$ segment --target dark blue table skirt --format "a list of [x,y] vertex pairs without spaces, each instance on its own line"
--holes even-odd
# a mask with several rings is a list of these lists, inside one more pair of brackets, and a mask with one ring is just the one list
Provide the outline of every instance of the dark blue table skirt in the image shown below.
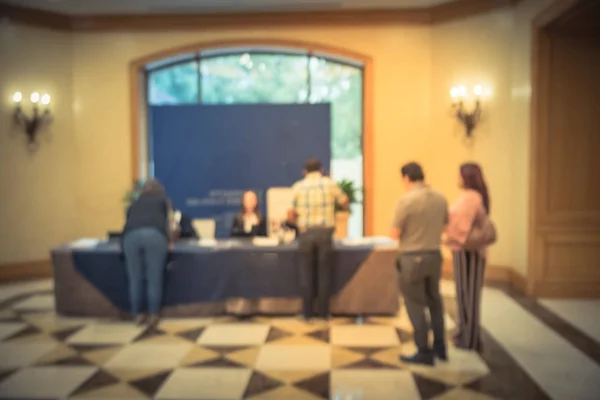
[[[202,302],[215,302],[224,301],[230,298],[291,298],[300,296],[298,273],[299,269],[297,246],[295,244],[275,247],[259,247],[246,243],[228,242],[227,246],[222,243],[215,247],[200,247],[195,244],[178,243],[170,253],[168,266],[165,273],[165,287],[163,305],[168,306]],[[91,249],[72,249],[74,268],[103,294],[120,310],[129,311],[128,283],[122,251],[117,243],[106,243]],[[372,250],[373,245],[347,246],[336,244],[333,271],[332,294],[339,292],[350,280],[359,269]]]

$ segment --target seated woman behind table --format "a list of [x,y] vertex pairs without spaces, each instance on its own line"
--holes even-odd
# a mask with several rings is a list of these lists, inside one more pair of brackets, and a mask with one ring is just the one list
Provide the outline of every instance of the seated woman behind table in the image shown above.
[[246,191],[243,195],[240,213],[235,217],[231,231],[231,237],[241,237],[250,238],[258,236],[267,236],[267,227],[265,218],[260,215],[258,200],[256,193],[252,191]]

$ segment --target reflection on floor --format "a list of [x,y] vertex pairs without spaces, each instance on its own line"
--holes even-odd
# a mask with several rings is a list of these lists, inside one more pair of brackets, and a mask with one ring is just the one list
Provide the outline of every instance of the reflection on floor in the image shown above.
[[[412,399],[465,400],[566,398],[573,400],[586,398],[586,390],[597,388],[599,366],[538,320],[500,289],[486,289],[483,311],[485,332],[485,348],[482,354],[450,348],[450,361],[431,367],[408,366],[399,362],[398,355],[413,353],[412,328],[403,309],[395,318],[371,317],[358,326],[351,318],[335,318],[330,322],[305,323],[299,318],[272,318],[258,317],[241,320],[231,317],[174,320],[164,320],[156,329],[146,330],[128,322],[62,318],[54,313],[50,281],[0,288],[0,398],[21,399],[113,399],[306,399],[375,400]],[[449,335],[454,328],[454,304],[452,284],[446,281],[443,288],[449,314],[446,325]],[[562,388],[563,378],[572,379],[574,374],[577,388],[570,390]],[[536,341],[550,352],[537,354]],[[569,370],[560,375],[561,363],[567,363]],[[577,375],[581,368],[587,369],[587,375]]]
[[545,307],[598,342],[600,344],[600,317],[590,318],[590,316],[599,315],[600,305],[600,300],[554,300],[541,300],[540,303]]

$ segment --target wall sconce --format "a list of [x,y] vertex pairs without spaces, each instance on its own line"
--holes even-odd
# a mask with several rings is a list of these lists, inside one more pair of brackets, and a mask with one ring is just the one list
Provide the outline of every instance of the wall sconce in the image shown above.
[[479,122],[481,113],[481,98],[484,93],[484,89],[482,85],[478,85],[473,88],[473,93],[475,96],[475,108],[470,112],[466,111],[464,104],[464,100],[469,96],[466,87],[464,86],[453,87],[450,93],[453,100],[452,106],[455,111],[455,115],[465,127],[467,137],[472,137],[472,132]]
[[[49,105],[51,99],[49,95],[45,94],[41,96],[38,92],[31,93],[30,100],[33,106],[33,113],[31,117],[27,116],[23,110],[21,104],[23,97],[21,92],[16,92],[13,96],[13,101],[15,104],[15,108],[13,117],[15,124],[21,126],[24,130],[27,136],[30,145],[35,143],[38,132],[51,123],[53,119],[50,113]],[[44,107],[44,111],[40,111],[39,103]]]

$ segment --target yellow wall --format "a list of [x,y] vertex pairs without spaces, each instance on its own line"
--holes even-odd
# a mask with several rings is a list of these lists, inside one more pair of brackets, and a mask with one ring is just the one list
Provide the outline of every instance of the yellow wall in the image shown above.
[[[458,193],[457,168],[464,160],[475,160],[483,165],[491,189],[494,217],[500,232],[500,242],[492,249],[490,262],[495,265],[511,266],[521,273],[526,273],[529,163],[530,40],[531,20],[552,0],[526,0],[513,10],[505,9],[459,21],[433,26],[393,26],[353,28],[240,29],[228,31],[157,33],[92,33],[68,35],[22,27],[2,27],[0,47],[0,91],[6,103],[17,87],[28,93],[33,89],[46,90],[53,95],[56,118],[53,141],[43,143],[36,155],[25,152],[22,141],[10,138],[2,131],[8,122],[1,119],[0,153],[2,157],[0,229],[2,248],[0,262],[44,258],[51,247],[76,236],[104,236],[107,230],[119,229],[123,221],[122,196],[130,184],[130,118],[128,65],[133,59],[162,50],[194,43],[233,39],[268,38],[313,42],[342,47],[371,56],[374,63],[374,192],[375,234],[387,234],[393,204],[401,192],[397,167],[409,160],[422,161],[430,182],[453,200]],[[475,132],[475,140],[467,145],[462,140],[463,132],[457,121],[450,116],[449,88],[457,84],[473,85],[481,82],[493,88],[493,97],[484,103],[483,120]]]
[[[476,161],[482,165],[490,190],[493,217],[499,231],[499,242],[490,249],[490,264],[512,267],[524,276],[527,272],[529,183],[529,130],[531,91],[531,47],[532,21],[552,0],[531,0],[522,3],[515,9],[504,9],[462,20],[435,26],[432,33],[432,124],[431,141],[432,155],[426,164],[430,166],[430,182],[444,192],[452,201],[458,194],[458,166],[465,161]],[[491,88],[493,94],[483,102],[482,121],[475,131],[472,140],[465,141],[464,128],[456,119],[449,116],[451,110],[449,93],[451,86],[462,85],[470,88],[479,83]]]
[[512,217],[515,224],[513,241],[514,255],[512,263],[513,268],[526,277],[528,268],[529,232],[530,151],[531,90],[532,80],[531,62],[532,58],[532,22],[541,12],[552,4],[555,0],[529,0],[518,4],[515,11],[514,26],[511,38],[512,42],[511,93],[511,105],[510,110],[512,118],[511,130],[515,136],[516,140],[512,155],[514,164],[512,182],[515,191],[524,195],[526,199],[513,198],[513,205],[514,213]]
[[[481,163],[490,187],[493,217],[498,226],[500,241],[491,249],[491,262],[497,265],[511,265],[513,228],[509,203],[515,194],[505,189],[511,185],[511,154],[515,140],[510,128],[510,113],[508,108],[510,85],[512,10],[506,9],[462,21],[458,21],[433,27],[432,122],[431,142],[432,152],[428,165],[431,184],[443,191],[452,203],[458,193],[458,167],[462,162],[472,160]],[[480,82],[493,89],[493,96],[483,103],[482,123],[474,131],[472,140],[466,142],[464,128],[451,114],[450,87],[461,84],[469,88]],[[466,104],[470,111],[472,106],[468,100]]]
[[[78,153],[72,122],[71,37],[67,34],[13,26],[3,23],[0,27],[0,249],[0,265],[11,262],[47,259],[48,249],[55,245],[72,239],[78,235],[77,219],[78,213],[76,164]],[[11,97],[15,91],[20,91],[28,98],[33,91],[52,94],[52,107],[55,117],[51,130],[42,135],[38,152],[28,153],[24,131],[12,129],[11,112],[13,108]]]

